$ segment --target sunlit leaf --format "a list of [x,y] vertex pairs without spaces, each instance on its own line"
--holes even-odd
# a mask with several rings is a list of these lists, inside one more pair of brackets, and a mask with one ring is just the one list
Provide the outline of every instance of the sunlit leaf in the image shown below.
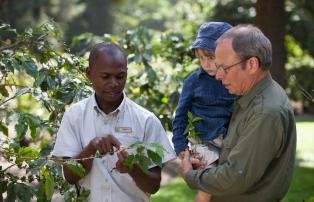
[[46,169],[44,173],[45,183],[45,193],[48,200],[51,200],[52,197],[54,192],[54,188],[55,184],[53,176],[51,176],[50,172],[47,170]]
[[0,122],[0,131],[3,132],[4,135],[8,136],[8,127],[3,124],[4,123]]
[[162,157],[157,153],[153,151],[149,150],[147,152],[148,156],[152,161],[154,163],[160,167],[162,167]]
[[31,147],[23,147],[19,148],[18,154],[23,157],[31,157],[35,158],[39,156],[39,151],[36,150]]
[[64,162],[63,165],[64,166],[73,172],[80,177],[84,177],[85,175],[85,170],[81,163],[78,162],[73,160],[71,160]]

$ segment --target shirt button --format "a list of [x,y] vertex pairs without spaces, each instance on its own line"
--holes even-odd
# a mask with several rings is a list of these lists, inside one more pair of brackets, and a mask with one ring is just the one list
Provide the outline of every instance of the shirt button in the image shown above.
[[106,177],[105,180],[106,184],[108,181],[108,179]]

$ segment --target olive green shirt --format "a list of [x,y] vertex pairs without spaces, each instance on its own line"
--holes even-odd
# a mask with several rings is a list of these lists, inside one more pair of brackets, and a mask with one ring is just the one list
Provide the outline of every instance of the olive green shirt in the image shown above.
[[192,170],[187,173],[186,180],[189,186],[193,188],[202,190],[212,194],[212,202],[252,202],[265,202],[280,201],[286,193],[290,184],[293,172],[296,147],[296,126],[293,111],[288,98],[284,90],[268,74],[265,78],[255,85],[248,93],[236,100],[234,113],[231,118],[227,135],[224,140],[218,167],[207,169]]

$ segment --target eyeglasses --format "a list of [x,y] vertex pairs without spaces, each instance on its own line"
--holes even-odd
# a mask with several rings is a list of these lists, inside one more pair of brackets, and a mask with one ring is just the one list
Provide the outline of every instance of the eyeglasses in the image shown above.
[[218,65],[215,63],[217,70],[218,72],[220,68],[221,70],[222,68],[224,75],[227,75],[231,68],[246,61],[252,57],[248,57],[248,58],[242,60],[238,62],[233,64],[226,67],[223,67],[223,65]]

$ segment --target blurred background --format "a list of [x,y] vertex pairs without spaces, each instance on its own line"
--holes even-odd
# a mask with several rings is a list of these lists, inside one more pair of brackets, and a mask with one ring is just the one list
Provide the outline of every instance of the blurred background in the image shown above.
[[[87,64],[87,59],[91,46],[100,41],[112,41],[121,45],[129,54],[129,80],[126,90],[127,95],[141,105],[154,112],[160,119],[171,137],[171,123],[182,85],[183,79],[198,65],[189,48],[196,35],[197,28],[205,21],[225,21],[233,25],[248,23],[252,23],[259,27],[271,41],[273,46],[273,64],[271,70],[273,78],[285,89],[291,101],[297,118],[298,140],[296,170],[292,185],[284,201],[314,201],[314,71],[314,1],[308,0],[189,0],[55,0],[0,0],[0,72],[1,79],[0,88],[0,133],[2,141],[2,151],[0,174],[0,191],[6,199],[10,195],[20,196],[12,188],[20,187],[30,196],[23,201],[41,194],[47,198],[47,192],[40,193],[38,186],[31,191],[32,187],[23,185],[32,182],[28,178],[23,180],[19,173],[21,169],[25,169],[22,164],[10,161],[9,152],[21,153],[23,147],[31,148],[30,156],[36,156],[38,151],[41,156],[47,156],[52,147],[54,137],[64,112],[71,104],[90,95],[91,87],[84,74]],[[162,189],[152,197],[152,201],[164,201],[170,198],[174,201],[192,201],[194,194],[177,175],[177,162],[170,165],[165,169]],[[38,181],[48,182],[47,178],[39,168],[37,173],[29,173],[26,168],[27,175],[38,175]],[[50,168],[50,164],[42,163],[33,166]],[[34,162],[23,162],[29,165]]]

